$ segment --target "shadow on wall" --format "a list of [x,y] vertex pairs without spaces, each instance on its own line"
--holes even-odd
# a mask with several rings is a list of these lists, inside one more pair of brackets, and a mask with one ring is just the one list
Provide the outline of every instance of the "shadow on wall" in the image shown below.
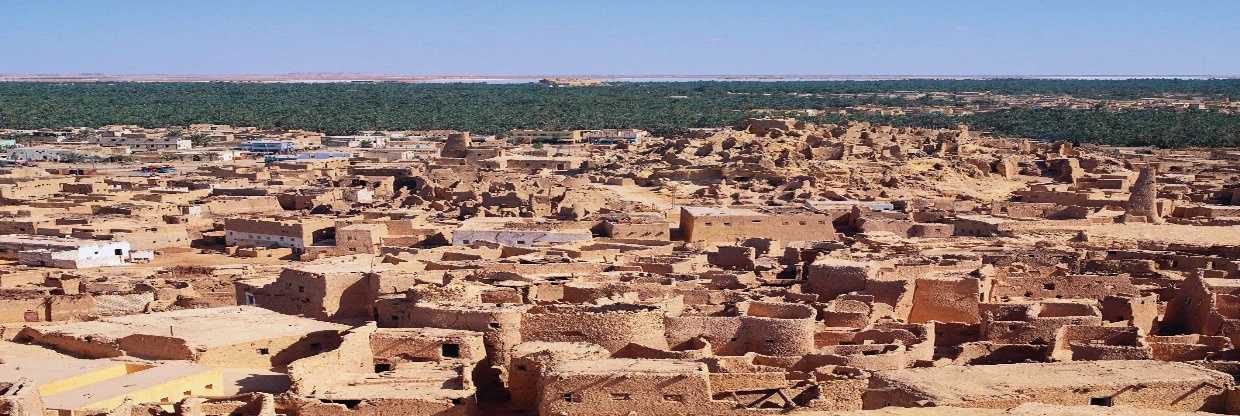
[[306,335],[291,345],[277,353],[271,358],[272,368],[277,370],[282,371],[291,363],[299,359],[315,355],[325,351],[330,351],[339,348],[342,341],[341,335],[334,331],[318,331]]
[[282,393],[291,388],[291,381],[286,374],[248,374],[245,377],[235,380],[235,385],[238,389],[238,393],[248,393],[261,392],[277,394]]
[[379,289],[377,276],[368,275],[345,288],[341,293],[338,302],[337,310],[329,319],[358,319],[373,320],[377,319],[371,306],[377,298]]

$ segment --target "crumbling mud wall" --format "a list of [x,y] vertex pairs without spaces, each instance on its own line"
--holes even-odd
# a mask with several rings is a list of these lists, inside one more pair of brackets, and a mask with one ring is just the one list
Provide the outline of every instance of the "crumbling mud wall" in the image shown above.
[[661,349],[668,349],[668,344],[665,337],[664,312],[656,308],[638,305],[615,304],[600,307],[574,306],[565,307],[555,306],[536,307],[523,315],[521,329],[522,339],[530,341],[569,342],[593,342],[611,351],[616,351],[631,343]]

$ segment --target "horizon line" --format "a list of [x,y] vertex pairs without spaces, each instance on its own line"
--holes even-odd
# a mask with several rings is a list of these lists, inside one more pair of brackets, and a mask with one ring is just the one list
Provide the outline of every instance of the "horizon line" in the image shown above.
[[983,73],[969,74],[936,73],[916,74],[883,73],[863,74],[797,73],[780,74],[776,73],[706,73],[702,74],[684,73],[613,73],[568,73],[512,74],[462,73],[456,74],[446,73],[434,74],[324,71],[320,72],[192,73],[158,73],[54,72],[0,72],[0,77],[185,77],[209,78],[214,77],[269,77],[292,76],[335,76],[425,78],[431,79],[444,78],[487,78],[510,79],[561,78],[579,77],[584,78],[871,78],[876,77],[921,78],[947,77],[952,78],[1049,78],[1074,77],[1130,77],[1161,78],[1196,77],[1239,78],[1240,73],[1225,74],[1149,73],[1131,73],[987,74]]

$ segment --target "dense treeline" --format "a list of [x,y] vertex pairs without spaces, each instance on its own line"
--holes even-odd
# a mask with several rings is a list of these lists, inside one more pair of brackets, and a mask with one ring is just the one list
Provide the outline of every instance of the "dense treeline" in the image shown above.
[[[920,114],[905,116],[854,116],[853,118],[883,124],[918,127],[945,128],[966,124],[977,130],[987,130],[1006,136],[1023,137],[1051,141],[1063,140],[1078,143],[1094,143],[1118,146],[1152,146],[1164,148],[1189,147],[1240,147],[1240,116],[1208,111],[1145,110],[1114,112],[1094,110],[1042,109],[1010,109],[965,116],[946,116],[939,114]],[[834,121],[833,117],[822,121]]]
[[1187,111],[1145,110],[1120,112],[1018,109],[981,114],[964,119],[965,123],[984,129],[1008,135],[1047,140],[1066,140],[1123,146],[1192,147],[1221,146],[1235,147],[1240,145],[1240,116],[1224,114],[1212,111]]
[[1055,79],[996,79],[984,80],[976,79],[954,80],[915,79],[911,80],[871,81],[827,81],[748,83],[748,87],[768,91],[819,93],[876,93],[898,91],[972,92],[985,91],[998,94],[1020,95],[1029,94],[1070,95],[1081,98],[1108,99],[1131,99],[1175,94],[1240,98],[1240,79],[1131,79],[1121,80]]
[[[904,91],[988,91],[1007,94],[1069,94],[1080,97],[1114,99],[1183,94],[1217,97],[1240,97],[1240,80],[1135,80],[1117,81],[996,79],[992,80],[815,81],[805,82],[673,82],[631,83],[597,87],[547,88],[531,84],[427,84],[381,83],[273,84],[235,83],[0,83],[0,128],[30,128],[135,124],[149,127],[201,123],[219,123],[245,126],[303,128],[339,134],[378,129],[458,129],[495,134],[514,128],[642,128],[666,135],[688,128],[730,125],[751,114],[750,109],[830,109],[864,103],[909,107],[929,103],[925,100],[832,97],[826,94]],[[1017,109],[966,116],[918,115],[893,117],[853,116],[858,118],[899,125],[941,127],[965,123],[1001,134],[1121,145],[1198,146],[1237,146],[1240,117],[1213,112],[1157,110],[1110,112],[1095,110],[1025,110]]]

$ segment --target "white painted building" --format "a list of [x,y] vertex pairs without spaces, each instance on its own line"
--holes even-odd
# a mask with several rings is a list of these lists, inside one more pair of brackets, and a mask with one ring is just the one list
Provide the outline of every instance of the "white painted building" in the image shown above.
[[110,135],[106,131],[103,136],[99,137],[97,142],[100,146],[111,147],[123,146],[129,148],[134,151],[155,151],[178,150],[187,150],[192,148],[192,141],[184,138],[168,136],[162,136],[145,133],[123,133]]
[[452,245],[469,245],[480,242],[495,243],[508,246],[527,247],[539,245],[591,240],[593,236],[588,226],[577,223],[533,222],[523,218],[499,217],[482,217],[469,220],[452,233]]
[[55,237],[36,235],[0,235],[0,258],[15,260],[27,265],[74,269],[125,265],[130,257],[131,244],[126,241],[110,241]]
[[343,198],[351,202],[363,204],[369,204],[374,202],[374,191],[366,188],[360,188],[356,189],[347,189],[344,193]]
[[305,152],[297,154],[296,158],[300,160],[317,160],[340,159],[349,159],[354,156],[352,152],[334,151],[315,151],[313,152]]
[[68,159],[81,154],[81,153],[71,149],[48,147],[16,147],[8,150],[8,158],[12,160],[21,161],[60,161]]
[[330,147],[369,148],[382,148],[386,146],[387,142],[387,137],[383,136],[364,136],[357,135],[353,136],[325,136],[323,139],[323,146]]
[[90,157],[105,158],[109,156],[129,154],[127,147],[105,152],[100,148],[83,148],[40,146],[30,146],[28,147],[15,147],[7,151],[8,159],[18,161],[39,161],[60,162]]
[[300,250],[305,249],[306,245],[305,239],[301,237],[229,230],[225,230],[225,237],[226,245],[231,246],[249,247],[292,248]]
[[399,161],[408,161],[418,159],[421,154],[413,150],[401,149],[368,149],[360,153],[361,157],[373,159],[386,162]]
[[582,140],[589,143],[602,144],[616,144],[622,142],[631,144],[635,144],[643,141],[649,137],[649,132],[644,130],[632,129],[602,129],[598,130],[588,130],[583,132],[582,136]]

